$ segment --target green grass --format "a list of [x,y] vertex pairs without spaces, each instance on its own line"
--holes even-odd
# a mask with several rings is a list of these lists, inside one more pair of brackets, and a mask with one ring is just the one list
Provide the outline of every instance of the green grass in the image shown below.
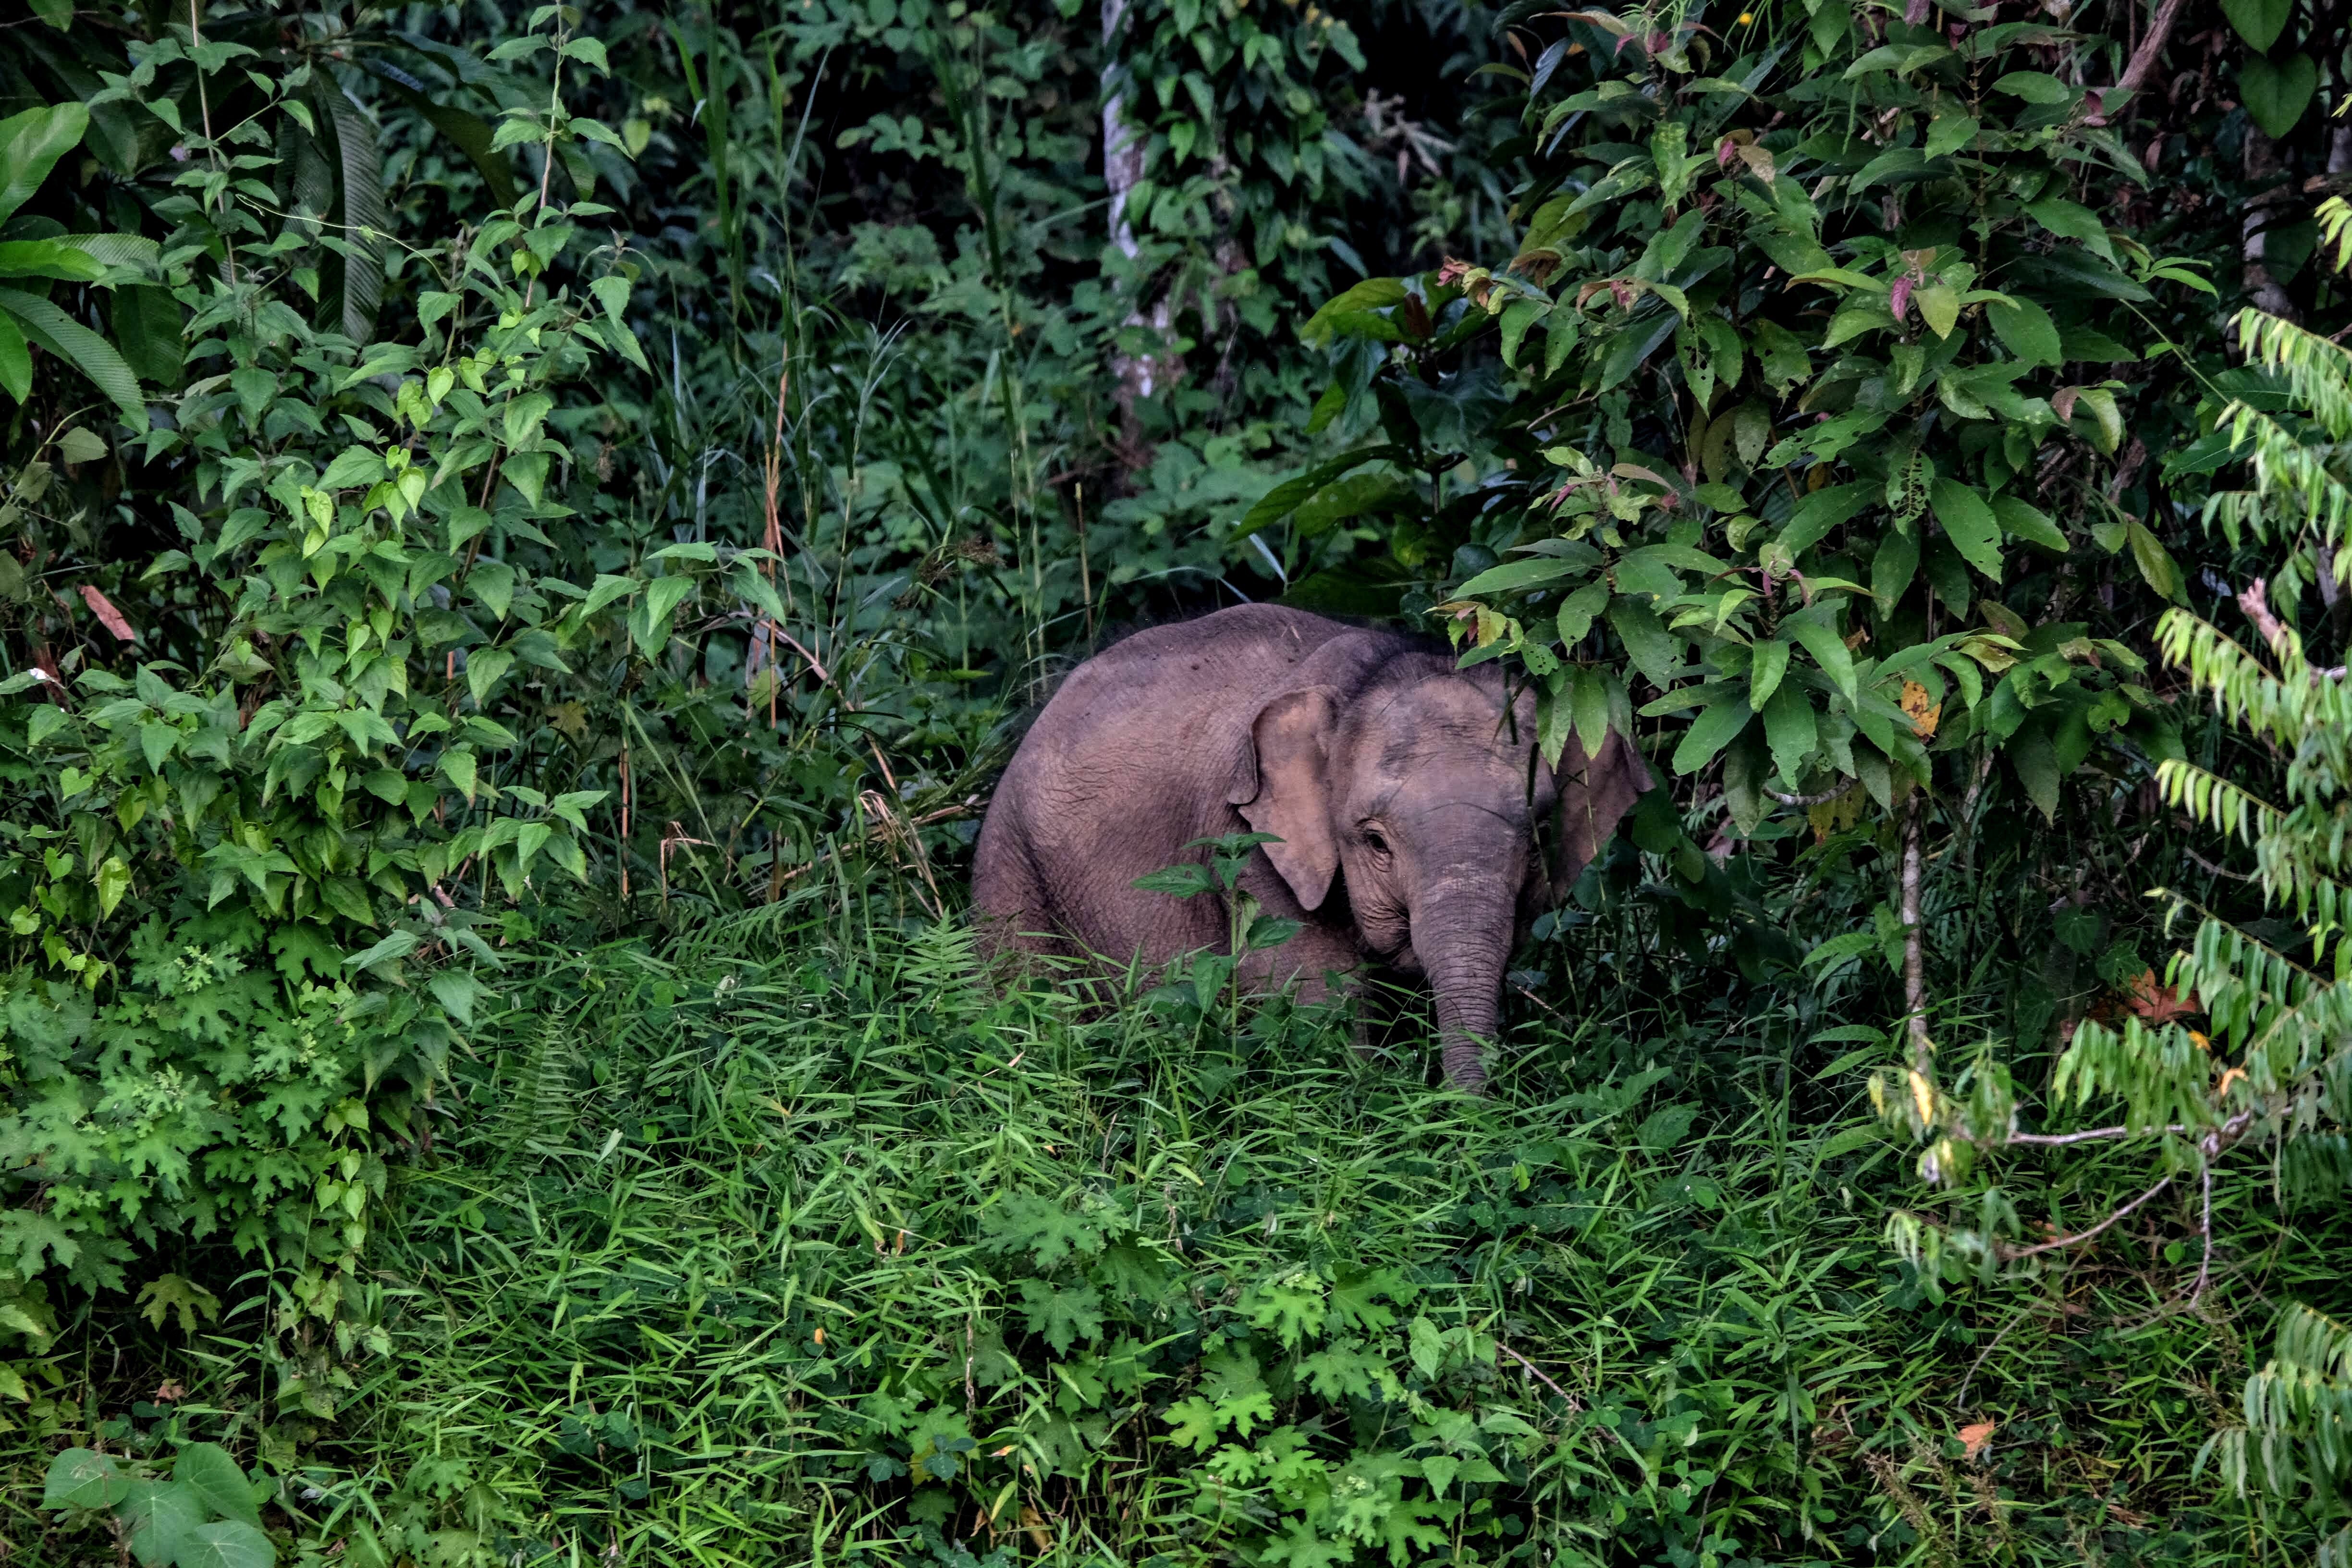
[[[1785,1022],[1647,1003],[1614,1017],[1537,1016],[1496,1095],[1476,1102],[1425,1088],[1423,1065],[1358,1057],[1338,1020],[1279,1005],[1247,1014],[1237,1036],[1169,994],[1087,1017],[1050,992],[991,990],[953,927],[870,932],[783,905],[656,954],[632,945],[537,961],[477,1035],[425,1153],[396,1169],[369,1288],[327,1320],[298,1310],[290,1267],[219,1279],[224,1315],[191,1337],[97,1302],[59,1342],[59,1386],[12,1438],[6,1531],[25,1562],[115,1561],[110,1541],[52,1531],[32,1510],[46,1455],[95,1432],[132,1455],[214,1436],[276,1476],[288,1544],[347,1563],[1529,1563],[2204,1562],[2282,1551],[2294,1525],[2225,1500],[2190,1462],[2232,1396],[2268,1310],[2251,1287],[2328,1280],[2326,1247],[2281,1231],[2267,1267],[2193,1314],[2168,1305],[2172,1274],[2120,1244],[2075,1270],[1932,1303],[1893,1261],[1879,1232],[1910,1155],[1883,1141]],[[190,1390],[176,1416],[152,1399],[165,1376]],[[1978,1420],[1996,1426],[1974,1459],[1958,1434]]]

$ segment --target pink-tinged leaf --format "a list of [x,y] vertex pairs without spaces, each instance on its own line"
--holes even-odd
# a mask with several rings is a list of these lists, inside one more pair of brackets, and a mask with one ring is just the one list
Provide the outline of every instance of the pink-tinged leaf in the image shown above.
[[1737,144],[1730,137],[1726,136],[1719,142],[1717,153],[1719,170],[1727,168],[1737,153],[1738,149]]
[[81,596],[104,627],[121,642],[135,641],[135,633],[122,614],[94,586],[84,584],[79,589]]
[[1889,300],[1889,310],[1899,325],[1905,319],[1914,287],[1914,279],[1907,275],[1896,279],[1891,287]]

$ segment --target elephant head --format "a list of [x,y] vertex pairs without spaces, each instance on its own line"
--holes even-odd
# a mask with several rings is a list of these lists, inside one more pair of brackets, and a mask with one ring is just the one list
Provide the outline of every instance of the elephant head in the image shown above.
[[[1614,734],[1591,760],[1571,742],[1556,777],[1536,750],[1536,701],[1529,691],[1512,697],[1493,667],[1458,671],[1450,654],[1431,651],[1390,658],[1349,679],[1304,684],[1276,695],[1256,715],[1227,797],[1253,829],[1278,837],[1264,852],[1306,910],[1320,909],[1339,881],[1363,945],[1380,959],[1432,984],[1448,1079],[1467,1089],[1484,1084],[1479,1042],[1494,1038],[1503,978],[1523,907],[1548,889],[1561,895],[1651,781],[1638,752]],[[1560,857],[1548,878],[1535,848],[1534,824],[1558,809]]]

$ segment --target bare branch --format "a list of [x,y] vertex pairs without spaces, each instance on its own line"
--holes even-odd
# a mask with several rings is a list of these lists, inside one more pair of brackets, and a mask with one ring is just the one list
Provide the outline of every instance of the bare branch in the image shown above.
[[2168,40],[2169,34],[2185,4],[2185,0],[2164,0],[2150,23],[2148,32],[2139,44],[2111,91],[2116,96],[2137,93],[2155,68]]
[[1581,1412],[1583,1405],[1533,1363],[1512,1347],[1498,1341],[1497,1347],[1566,1402],[1572,1411]]
[[1826,803],[1844,794],[1850,786],[1844,783],[1826,790],[1811,795],[1793,795],[1768,788],[1763,792],[1778,803],[1785,805],[1807,807]]
[[2074,1246],[2094,1238],[2116,1224],[2169,1186],[2173,1178],[2168,1174],[2137,1197],[2116,1211],[2098,1224],[2084,1231],[2021,1248],[2002,1247],[2001,1255],[2005,1260],[2013,1260],[2056,1249]]

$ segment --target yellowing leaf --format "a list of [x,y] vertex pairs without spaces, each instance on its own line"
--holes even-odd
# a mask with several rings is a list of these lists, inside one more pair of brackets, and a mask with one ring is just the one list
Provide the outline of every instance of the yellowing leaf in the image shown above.
[[1910,721],[1916,736],[1923,740],[1932,737],[1936,732],[1940,715],[1941,703],[1931,701],[1930,694],[1925,686],[1914,680],[1905,679],[1898,702],[1902,710]]

